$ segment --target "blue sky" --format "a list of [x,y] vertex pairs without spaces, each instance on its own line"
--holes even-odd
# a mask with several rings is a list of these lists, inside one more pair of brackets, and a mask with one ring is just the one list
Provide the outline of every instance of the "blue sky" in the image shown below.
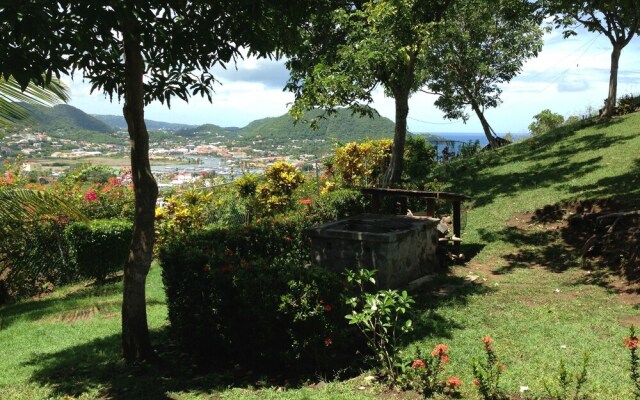
[[[584,114],[591,110],[601,108],[608,89],[611,44],[603,35],[583,31],[577,36],[563,40],[560,30],[546,34],[544,48],[537,58],[528,61],[519,76],[503,87],[502,104],[497,108],[486,111],[486,117],[496,132],[503,133],[524,134],[534,115],[546,108],[565,116]],[[244,126],[256,119],[284,115],[293,99],[293,95],[282,90],[288,76],[288,72],[281,61],[247,59],[238,63],[237,68],[231,65],[225,70],[221,68],[214,70],[214,75],[223,83],[217,87],[212,104],[198,96],[185,103],[175,98],[170,109],[158,103],[149,105],[144,113],[147,119],[196,125],[210,123],[222,126]],[[474,133],[483,131],[473,113],[467,123],[444,120],[440,111],[432,105],[436,96],[419,93],[410,98],[409,131],[438,133],[459,132]],[[70,104],[92,114],[121,114],[123,106],[116,101],[112,102],[100,93],[90,94],[90,86],[77,77],[74,81],[66,80],[71,89],[71,100]],[[640,94],[640,38],[634,37],[621,55],[618,85],[618,96],[628,93]],[[394,102],[379,90],[374,95],[374,107],[384,116],[394,120]]]

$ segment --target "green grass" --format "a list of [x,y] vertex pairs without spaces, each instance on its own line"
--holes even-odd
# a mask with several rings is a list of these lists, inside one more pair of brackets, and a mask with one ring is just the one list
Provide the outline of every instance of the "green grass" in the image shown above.
[[[633,399],[628,370],[628,354],[622,343],[631,321],[638,321],[638,307],[621,301],[618,292],[590,282],[600,282],[599,275],[586,269],[577,256],[577,252],[565,243],[561,233],[541,226],[515,227],[506,224],[517,212],[528,212],[563,201],[616,197],[640,208],[637,200],[640,190],[640,117],[638,113],[577,131],[566,128],[473,159],[451,164],[440,173],[453,183],[446,189],[471,195],[462,251],[474,256],[466,265],[456,266],[453,271],[416,294],[416,331],[404,338],[403,351],[408,358],[417,346],[429,351],[439,342],[449,345],[451,361],[445,373],[462,377],[464,398],[478,398],[472,383],[471,360],[482,357],[482,336],[492,336],[496,353],[506,368],[501,387],[516,394],[520,386],[529,386],[528,399],[545,395],[544,384],[556,378],[560,359],[564,357],[571,372],[577,372],[584,352],[590,353],[589,375],[584,391],[591,399]],[[239,377],[200,373],[192,368],[166,338],[166,309],[159,268],[154,265],[148,279],[148,313],[152,337],[163,363],[126,369],[119,357],[121,282],[99,287],[81,285],[65,288],[40,300],[31,300],[0,308],[0,399],[74,398],[153,399],[354,399],[387,398],[379,385],[365,383],[364,375],[350,380],[304,385],[277,391],[278,383],[251,376]]]

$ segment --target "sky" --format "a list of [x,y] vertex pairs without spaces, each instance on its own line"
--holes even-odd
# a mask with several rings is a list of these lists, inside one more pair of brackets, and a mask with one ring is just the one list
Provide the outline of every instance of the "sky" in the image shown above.
[[[520,75],[502,87],[502,103],[497,108],[487,110],[485,114],[490,124],[498,134],[526,134],[535,114],[547,108],[563,116],[582,115],[601,108],[608,92],[611,44],[604,35],[582,31],[576,36],[564,40],[561,31],[555,30],[545,35],[543,51],[535,58],[527,61]],[[225,127],[242,127],[257,119],[278,116],[286,113],[294,95],[282,90],[289,76],[283,61],[244,59],[226,69],[218,68],[213,70],[214,75],[223,84],[216,86],[212,104],[199,96],[193,97],[186,103],[177,98],[172,101],[171,109],[159,103],[150,104],[145,111],[145,119],[195,125],[210,123]],[[418,93],[411,97],[409,105],[408,129],[412,132],[445,133],[478,133],[483,131],[480,124],[472,111],[467,123],[443,119],[442,114],[433,104],[436,96]],[[65,79],[71,90],[71,105],[91,114],[103,114],[122,115],[122,105],[97,92],[90,94],[90,85],[76,76],[73,80]],[[631,93],[640,95],[640,38],[635,37],[623,51],[620,60],[618,83],[618,96]],[[381,89],[376,89],[373,106],[382,116],[394,120],[394,103],[392,98],[385,97]]]

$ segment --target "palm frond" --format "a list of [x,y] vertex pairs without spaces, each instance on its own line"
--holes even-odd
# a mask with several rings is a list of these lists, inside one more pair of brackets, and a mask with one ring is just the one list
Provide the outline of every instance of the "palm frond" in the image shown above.
[[23,189],[8,189],[4,190],[0,190],[0,224],[12,222],[28,222],[36,220],[44,216],[65,216],[83,221],[88,221],[88,219],[80,210],[54,195],[48,192],[35,190]]
[[43,87],[34,85],[30,85],[23,91],[17,81],[11,77],[7,80],[0,79],[0,127],[6,127],[15,123],[16,121],[28,119],[29,113],[20,103],[39,106],[50,106],[62,102],[67,102],[69,99],[68,88],[61,82],[55,79],[51,81]]

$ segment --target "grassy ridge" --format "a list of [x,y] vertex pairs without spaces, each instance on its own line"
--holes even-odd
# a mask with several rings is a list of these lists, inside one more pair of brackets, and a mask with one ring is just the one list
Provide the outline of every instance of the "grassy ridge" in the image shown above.
[[[544,385],[556,378],[560,357],[566,358],[570,373],[576,372],[583,353],[590,353],[589,376],[584,392],[594,399],[632,399],[628,369],[628,355],[621,343],[631,322],[640,323],[636,304],[622,301],[618,292],[591,283],[594,272],[584,267],[574,251],[567,247],[560,232],[544,226],[525,224],[513,225],[514,215],[569,200],[610,197],[621,198],[639,208],[640,177],[640,114],[635,114],[580,130],[566,128],[490,153],[447,165],[438,173],[452,182],[447,189],[473,196],[467,215],[463,251],[474,256],[466,265],[454,267],[453,272],[417,294],[416,332],[405,338],[405,354],[410,355],[417,346],[429,351],[441,341],[450,347],[451,362],[446,373],[462,377],[464,398],[477,398],[472,382],[470,361],[483,355],[481,338],[487,334],[495,339],[495,350],[506,367],[502,387],[515,394],[521,386],[528,386],[530,398],[544,396]],[[67,288],[49,297],[0,308],[0,398],[22,399],[43,398],[66,398],[283,399],[356,399],[379,398],[380,386],[365,383],[363,378],[279,391],[251,378],[231,384],[224,376],[201,376],[182,363],[165,341],[166,310],[159,268],[153,267],[148,280],[149,323],[164,364],[126,369],[118,358],[120,320],[121,282],[99,288],[80,286]]]

